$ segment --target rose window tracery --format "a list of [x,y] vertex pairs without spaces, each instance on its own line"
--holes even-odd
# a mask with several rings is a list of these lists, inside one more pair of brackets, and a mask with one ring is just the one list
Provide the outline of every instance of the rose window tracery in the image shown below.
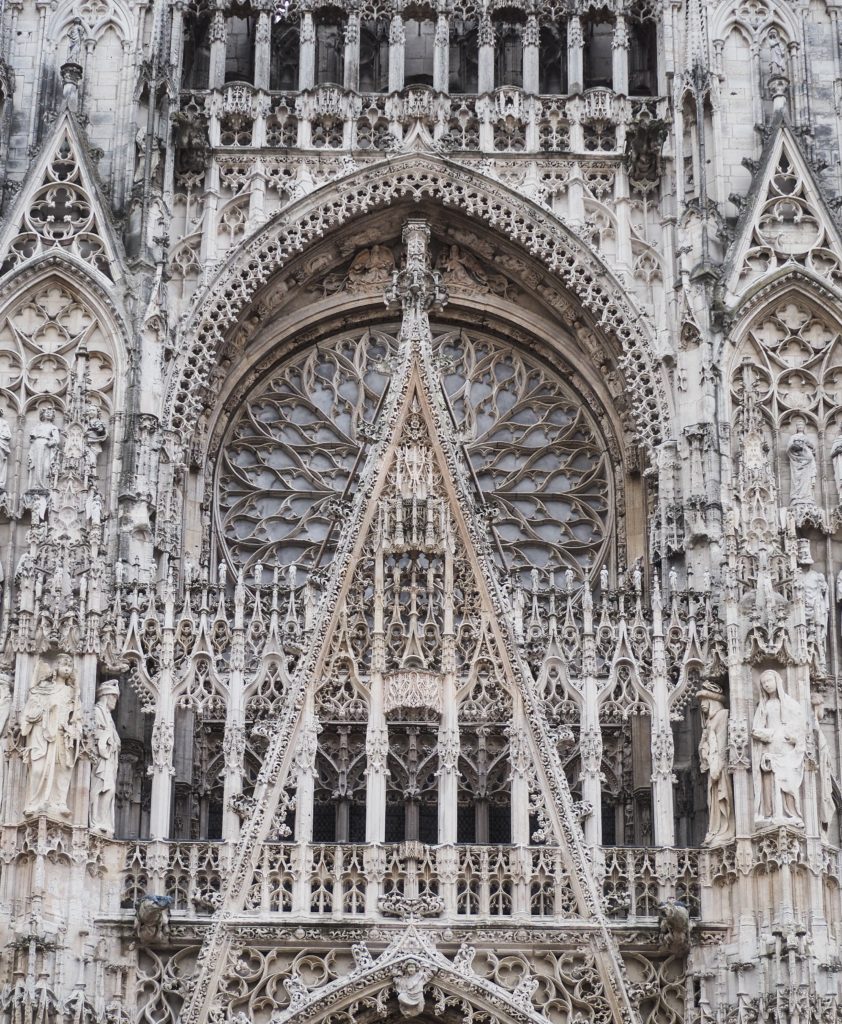
[[[268,582],[273,566],[294,564],[305,573],[328,564],[337,539],[342,495],[349,495],[376,425],[378,409],[388,386],[397,349],[397,327],[350,332],[289,359],[265,377],[245,398],[223,441],[217,481],[217,530],[223,554],[233,569],[261,567]],[[552,573],[571,571],[580,578],[586,566],[597,566],[605,560],[611,529],[611,491],[607,454],[592,413],[559,375],[482,331],[434,328],[434,359],[439,369],[443,395],[452,412],[456,440],[463,444],[475,480],[489,508],[496,536],[495,556],[501,568],[517,574],[529,589],[536,570],[546,582]]]

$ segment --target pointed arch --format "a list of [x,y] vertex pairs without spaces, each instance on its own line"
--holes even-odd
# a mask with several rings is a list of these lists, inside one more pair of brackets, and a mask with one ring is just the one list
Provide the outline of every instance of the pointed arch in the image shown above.
[[232,328],[242,319],[255,293],[294,257],[304,253],[334,229],[363,214],[410,199],[457,208],[505,236],[564,285],[586,316],[618,343],[639,445],[649,454],[671,433],[672,411],[666,383],[659,366],[653,336],[646,319],[602,260],[580,239],[549,212],[500,183],[455,166],[437,155],[412,153],[373,165],[326,185],[287,207],[255,236],[245,241],[201,291],[180,324],[178,349],[167,387],[164,422],[176,447],[188,441],[213,395],[215,371],[226,349]]

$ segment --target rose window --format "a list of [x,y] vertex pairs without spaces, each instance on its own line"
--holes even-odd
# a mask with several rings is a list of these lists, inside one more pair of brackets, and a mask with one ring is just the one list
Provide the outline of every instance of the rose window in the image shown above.
[[[344,334],[277,365],[246,395],[223,440],[217,471],[217,529],[223,555],[232,569],[245,568],[251,576],[259,563],[268,582],[275,567],[295,565],[304,572],[328,565],[339,535],[344,497],[350,497],[375,430],[397,351],[397,326]],[[480,331],[451,330],[433,325],[434,364],[438,369],[443,398],[451,411],[454,441],[464,446],[475,485],[481,490],[493,526],[492,549],[501,568],[518,573],[528,588],[536,570],[545,583],[551,574],[571,571],[580,578],[586,566],[597,568],[604,560],[611,531],[611,487],[606,449],[592,413],[561,377],[544,365]]]

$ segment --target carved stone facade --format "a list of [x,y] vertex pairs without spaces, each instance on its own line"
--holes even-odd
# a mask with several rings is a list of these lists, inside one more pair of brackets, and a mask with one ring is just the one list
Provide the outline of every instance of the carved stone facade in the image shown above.
[[12,0],[0,12],[0,1007],[4,1024],[360,1024],[414,1018],[465,1024],[841,1024],[842,898],[840,887],[842,596],[842,72],[837,8],[823,0],[471,0],[426,2],[325,0]]

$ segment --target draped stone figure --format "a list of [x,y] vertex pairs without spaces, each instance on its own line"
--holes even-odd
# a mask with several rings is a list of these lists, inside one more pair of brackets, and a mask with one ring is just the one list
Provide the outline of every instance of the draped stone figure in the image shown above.
[[790,505],[814,503],[814,491],[817,473],[815,450],[814,444],[803,432],[800,426],[787,444],[787,450],[790,466]]
[[[803,575],[803,585],[806,623],[813,631],[818,663],[824,668],[826,663],[828,618],[829,614],[828,585],[825,575],[810,567]],[[813,559],[808,552],[798,559],[803,568],[812,564]]]
[[710,687],[699,691],[698,696],[702,722],[702,734],[699,746],[700,767],[708,776],[708,802],[709,824],[703,845],[714,846],[730,841],[734,835],[733,792],[731,779],[728,771],[728,710],[723,692]]
[[394,979],[394,986],[401,1014],[405,1017],[419,1016],[424,1011],[425,1003],[424,988],[428,979],[428,974],[414,961],[408,961],[402,973],[396,975]]
[[112,714],[119,697],[119,686],[117,680],[108,680],[101,683],[97,691],[97,700],[94,710],[94,736],[97,759],[92,772],[90,796],[90,828],[112,836],[115,825],[115,802],[120,749],[121,743]]
[[819,786],[818,801],[818,814],[823,836],[829,839],[829,831],[835,809],[833,794],[833,778],[832,757],[829,745],[822,728],[822,722],[824,715],[824,695],[815,691],[811,696],[811,702],[813,706],[815,715],[815,744]]
[[29,489],[50,490],[51,484],[52,470],[60,442],[60,432],[54,421],[55,412],[52,405],[44,405],[39,412],[39,422],[30,432],[30,443],[28,455],[29,481]]
[[73,660],[69,654],[60,654],[54,666],[42,665],[28,696],[21,719],[21,736],[25,739],[24,760],[29,768],[27,796],[24,813],[28,815],[44,813],[53,813],[66,818],[70,813],[67,801],[73,770],[78,754],[80,712],[76,690]]
[[781,674],[774,670],[768,670],[761,673],[759,702],[754,715],[752,731],[753,744],[752,753],[756,819],[762,822],[803,825],[800,791],[803,775],[807,736],[807,720],[801,705],[786,692]]

